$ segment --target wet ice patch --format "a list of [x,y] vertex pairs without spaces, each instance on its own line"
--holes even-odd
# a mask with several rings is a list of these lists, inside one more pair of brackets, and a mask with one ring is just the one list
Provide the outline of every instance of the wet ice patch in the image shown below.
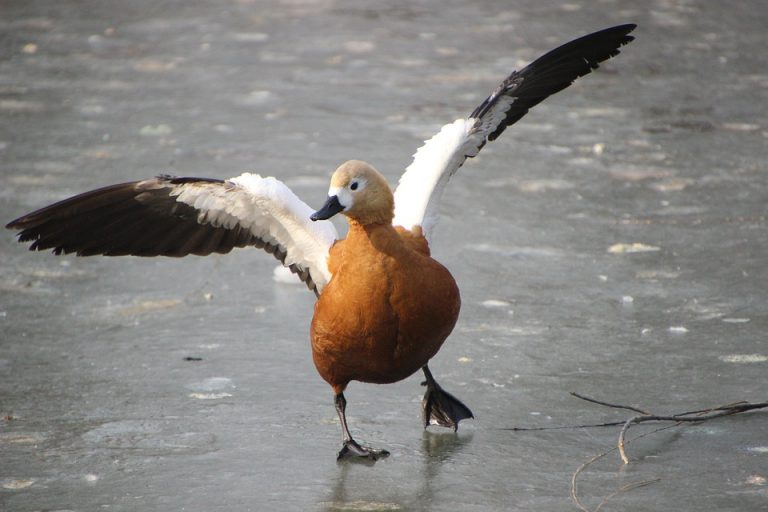
[[0,100],[0,111],[3,111],[13,113],[30,113],[41,112],[45,110],[45,106],[43,103],[36,101],[9,99]]
[[753,447],[749,447],[747,450],[754,453],[763,454],[768,454],[768,446],[755,446]]
[[726,303],[716,303],[695,299],[685,304],[683,308],[684,311],[688,311],[696,315],[697,319],[702,320],[710,320],[720,318],[724,316],[726,311],[730,309],[730,305]]
[[727,355],[720,356],[717,358],[724,362],[742,364],[757,363],[768,362],[768,356],[760,354],[731,354]]
[[144,440],[160,433],[161,429],[157,422],[137,420],[127,420],[121,421],[105,423],[83,434],[82,437],[86,442],[98,445],[112,447],[135,447],[142,443]]
[[398,504],[394,503],[370,501],[334,501],[323,503],[325,509],[332,511],[395,511],[402,510],[402,507]]
[[726,318],[722,318],[722,322],[726,323],[741,324],[750,322],[750,318],[733,318],[730,317]]
[[[460,332],[467,333],[488,333],[503,336],[532,336],[539,335],[545,332],[547,328],[540,326],[517,326],[513,327],[505,325],[482,323],[468,325],[463,325],[458,328]],[[483,341],[487,342],[489,340],[483,337]]]
[[693,180],[681,178],[674,178],[666,180],[651,185],[652,189],[662,192],[672,192],[681,191],[685,189],[690,185],[694,183]]
[[654,280],[663,279],[675,279],[679,277],[680,273],[676,271],[660,270],[642,270],[644,271],[639,271],[635,274],[638,279]]
[[232,38],[236,41],[241,42],[264,42],[269,39],[269,35],[265,33],[257,32],[242,32],[238,33],[232,34]]
[[24,479],[8,478],[0,479],[0,485],[3,489],[12,490],[19,490],[27,488],[31,486],[35,483],[35,479]]
[[344,43],[344,48],[347,52],[352,53],[359,54],[368,53],[374,50],[376,46],[374,42],[368,41],[348,41]]
[[587,157],[579,156],[581,157],[576,157],[566,160],[567,164],[573,166],[580,166],[584,167],[587,166],[591,167],[595,165],[595,159]]
[[567,190],[575,187],[572,183],[565,180],[553,179],[541,179],[537,180],[522,180],[516,187],[522,192],[528,192],[532,193],[549,191]]
[[558,257],[563,253],[555,248],[541,247],[503,246],[485,243],[471,245],[466,245],[465,248],[471,250],[479,252],[495,254],[510,257],[536,258],[541,257]]
[[230,390],[236,387],[231,379],[223,377],[212,377],[196,383],[188,384],[185,388],[192,390],[188,397],[201,400],[216,400],[234,396],[226,390]]
[[152,300],[142,301],[133,306],[122,308],[118,310],[118,313],[125,316],[131,316],[154,311],[173,308],[182,303],[182,301],[178,299],[163,299],[159,300]]
[[154,137],[164,136],[172,134],[172,129],[169,125],[165,124],[159,124],[157,125],[147,125],[143,127],[139,130],[139,135],[143,136]]
[[[138,420],[124,420],[105,423],[84,433],[81,437],[88,444],[106,448],[157,450],[186,450],[210,445],[214,438],[211,434],[191,432],[176,432],[171,424],[166,421]],[[90,476],[84,475],[86,480],[95,476],[97,481],[99,477],[95,475]]]
[[46,435],[39,433],[6,432],[4,433],[0,433],[0,445],[5,444],[37,444],[44,441],[47,437]]
[[255,90],[244,96],[240,101],[240,103],[245,105],[254,106],[263,105],[271,101],[274,95],[271,91],[267,90]]
[[612,254],[619,254],[642,253],[659,251],[660,247],[637,242],[632,243],[620,243],[614,244],[608,248],[608,252]]
[[140,72],[153,73],[159,73],[171,71],[177,68],[177,62],[173,60],[164,60],[152,58],[146,58],[138,61],[133,64],[133,69]]
[[656,179],[668,178],[671,171],[657,167],[637,166],[628,165],[626,166],[612,168],[609,172],[611,177],[622,181],[635,182]]
[[689,330],[684,326],[670,326],[668,330],[669,330],[670,333],[679,334],[683,334],[689,332]]
[[504,388],[505,384],[497,382],[494,381],[486,378],[479,378],[478,381],[479,382],[485,385],[494,387],[495,388]]
[[64,266],[65,270],[43,269],[38,269],[29,271],[30,276],[43,279],[54,279],[70,277],[79,277],[88,275],[85,271],[79,270],[69,270]]
[[202,400],[215,400],[223,398],[232,397],[233,395],[229,393],[225,392],[213,393],[206,393],[194,392],[189,394],[189,397]]
[[489,299],[482,302],[482,306],[489,308],[499,308],[512,306],[509,302],[501,300]]
[[555,125],[551,123],[540,123],[530,122],[520,126],[520,131],[525,130],[525,131],[540,132],[550,132],[555,129]]
[[722,128],[728,131],[741,132],[751,132],[760,130],[761,126],[758,124],[750,123],[730,122],[726,122],[721,124]]
[[598,117],[602,118],[607,117],[625,117],[627,114],[627,109],[612,107],[588,107],[571,110],[568,114],[568,118],[577,119],[584,117]]
[[185,386],[186,388],[196,392],[219,392],[228,389],[233,389],[236,387],[233,382],[232,379],[223,377],[212,377],[199,382],[189,384]]
[[694,425],[696,426],[691,426],[686,430],[680,433],[683,435],[699,435],[701,434],[709,436],[718,435],[724,435],[727,431],[726,427],[707,425]]

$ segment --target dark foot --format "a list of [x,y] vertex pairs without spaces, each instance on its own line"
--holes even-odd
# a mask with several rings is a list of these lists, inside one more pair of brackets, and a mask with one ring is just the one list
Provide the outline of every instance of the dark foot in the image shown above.
[[386,450],[380,450],[362,446],[352,439],[345,442],[337,457],[337,460],[350,459],[367,459],[373,461],[389,456],[389,452]]
[[434,379],[428,367],[424,365],[423,370],[427,380],[421,384],[426,386],[427,390],[422,401],[422,407],[424,426],[426,428],[431,425],[437,425],[450,428],[457,432],[459,422],[464,419],[473,418],[471,410],[455,397],[441,388]]

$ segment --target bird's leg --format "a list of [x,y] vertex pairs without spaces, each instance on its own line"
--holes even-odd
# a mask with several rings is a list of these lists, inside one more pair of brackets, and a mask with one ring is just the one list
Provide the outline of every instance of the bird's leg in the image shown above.
[[353,439],[348,427],[345,415],[346,404],[346,400],[342,392],[335,395],[335,407],[341,423],[343,440],[343,445],[338,455],[337,460],[349,458],[364,458],[374,461],[380,458],[388,456],[389,452],[385,450],[380,450],[362,446]]
[[422,369],[427,380],[421,384],[426,386],[427,390],[422,401],[422,408],[424,427],[426,428],[430,425],[437,425],[450,428],[457,432],[459,421],[474,417],[470,409],[452,395],[441,388],[435,380],[426,364]]

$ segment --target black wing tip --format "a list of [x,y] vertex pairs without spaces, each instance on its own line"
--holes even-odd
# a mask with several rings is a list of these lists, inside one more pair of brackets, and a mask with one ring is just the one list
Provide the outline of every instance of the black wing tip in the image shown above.
[[596,32],[596,33],[603,32],[623,32],[624,34],[628,34],[637,28],[637,23],[626,23],[606,28]]
[[24,217],[20,217],[6,224],[5,227],[7,229],[22,229],[22,225]]
[[[38,222],[38,210],[24,215],[6,224],[4,228],[14,230],[26,230],[31,227],[34,227]],[[30,236],[24,231],[17,234],[21,242],[30,240],[32,238],[24,238]]]
[[[561,50],[580,47],[584,43],[592,43],[599,45],[595,50],[601,48],[609,53],[595,62],[597,64],[619,54],[619,48],[633,41],[635,37],[629,34],[637,28],[637,24],[633,23],[628,23],[610,27],[590,33],[566,43],[541,57],[544,58]],[[613,46],[613,50],[608,49]]]
[[636,29],[638,25],[635,23],[628,23],[620,25],[619,25],[613,28],[621,29],[625,31],[625,34],[628,34]]
[[616,56],[619,52],[619,48],[635,40],[634,36],[629,34],[637,28],[637,24],[633,23],[629,23],[627,24],[617,25],[592,34],[593,35],[612,33],[623,36],[616,42],[618,43],[614,53],[609,56],[611,57]]
[[518,121],[534,106],[548,97],[566,88],[579,78],[599,68],[601,63],[620,54],[620,48],[635,39],[630,33],[638,27],[636,23],[627,23],[602,29],[582,36],[565,43],[537,58],[519,71],[514,71],[498,86],[496,90],[477,107],[468,117],[480,120],[493,106],[500,97],[507,95],[513,90],[521,93],[509,110],[506,117],[487,136],[487,141],[493,141],[501,135],[507,127]]
[[634,40],[634,36],[628,35],[637,28],[637,24],[633,23],[626,23],[602,29],[585,35],[574,40],[584,39],[601,38],[607,35],[621,36],[618,42],[622,45]]
[[94,197],[105,194],[111,191],[117,191],[129,189],[134,189],[141,184],[155,180],[161,183],[172,185],[180,185],[192,183],[213,183],[217,184],[224,183],[224,180],[213,178],[187,177],[181,177],[170,174],[162,173],[153,178],[146,180],[137,181],[115,184],[95,189],[67,198],[36,210],[11,221],[5,225],[5,229],[22,230],[39,223],[48,212],[55,211],[67,204],[73,204],[81,200],[92,196]]

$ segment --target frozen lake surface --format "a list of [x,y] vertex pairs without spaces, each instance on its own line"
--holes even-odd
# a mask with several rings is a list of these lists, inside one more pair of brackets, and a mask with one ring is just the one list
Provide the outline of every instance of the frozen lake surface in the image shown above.
[[[447,190],[432,253],[455,274],[464,305],[456,330],[430,365],[438,381],[472,408],[477,420],[464,422],[457,434],[420,428],[420,375],[389,387],[352,383],[347,393],[351,429],[360,440],[393,453],[373,466],[335,463],[341,439],[330,391],[312,365],[308,334],[314,298],[303,286],[273,280],[274,260],[256,250],[182,259],[88,258],[29,252],[6,230],[0,247],[0,509],[17,512],[45,510],[326,511],[355,510],[576,511],[570,497],[571,477],[580,465],[616,445],[617,428],[513,433],[505,428],[569,425],[628,419],[630,413],[574,400],[569,391],[667,414],[746,400],[768,400],[768,230],[768,109],[767,5],[763,2],[577,1],[394,2],[389,8],[376,1],[282,0],[81,2],[6,0],[0,8],[0,218],[3,224],[31,210],[90,188],[165,173],[226,178],[247,170],[284,179],[311,206],[323,204],[331,171],[350,157],[371,161],[394,184],[417,147],[443,124],[468,114],[508,73],[569,39],[615,24],[636,22],[636,40],[600,70],[546,101],[460,170]],[[578,496],[591,510],[624,484],[661,479],[611,498],[603,510],[754,511],[768,509],[768,414],[757,412],[652,434],[628,445],[629,466],[612,453],[580,472]],[[630,437],[658,426],[632,427]]]

